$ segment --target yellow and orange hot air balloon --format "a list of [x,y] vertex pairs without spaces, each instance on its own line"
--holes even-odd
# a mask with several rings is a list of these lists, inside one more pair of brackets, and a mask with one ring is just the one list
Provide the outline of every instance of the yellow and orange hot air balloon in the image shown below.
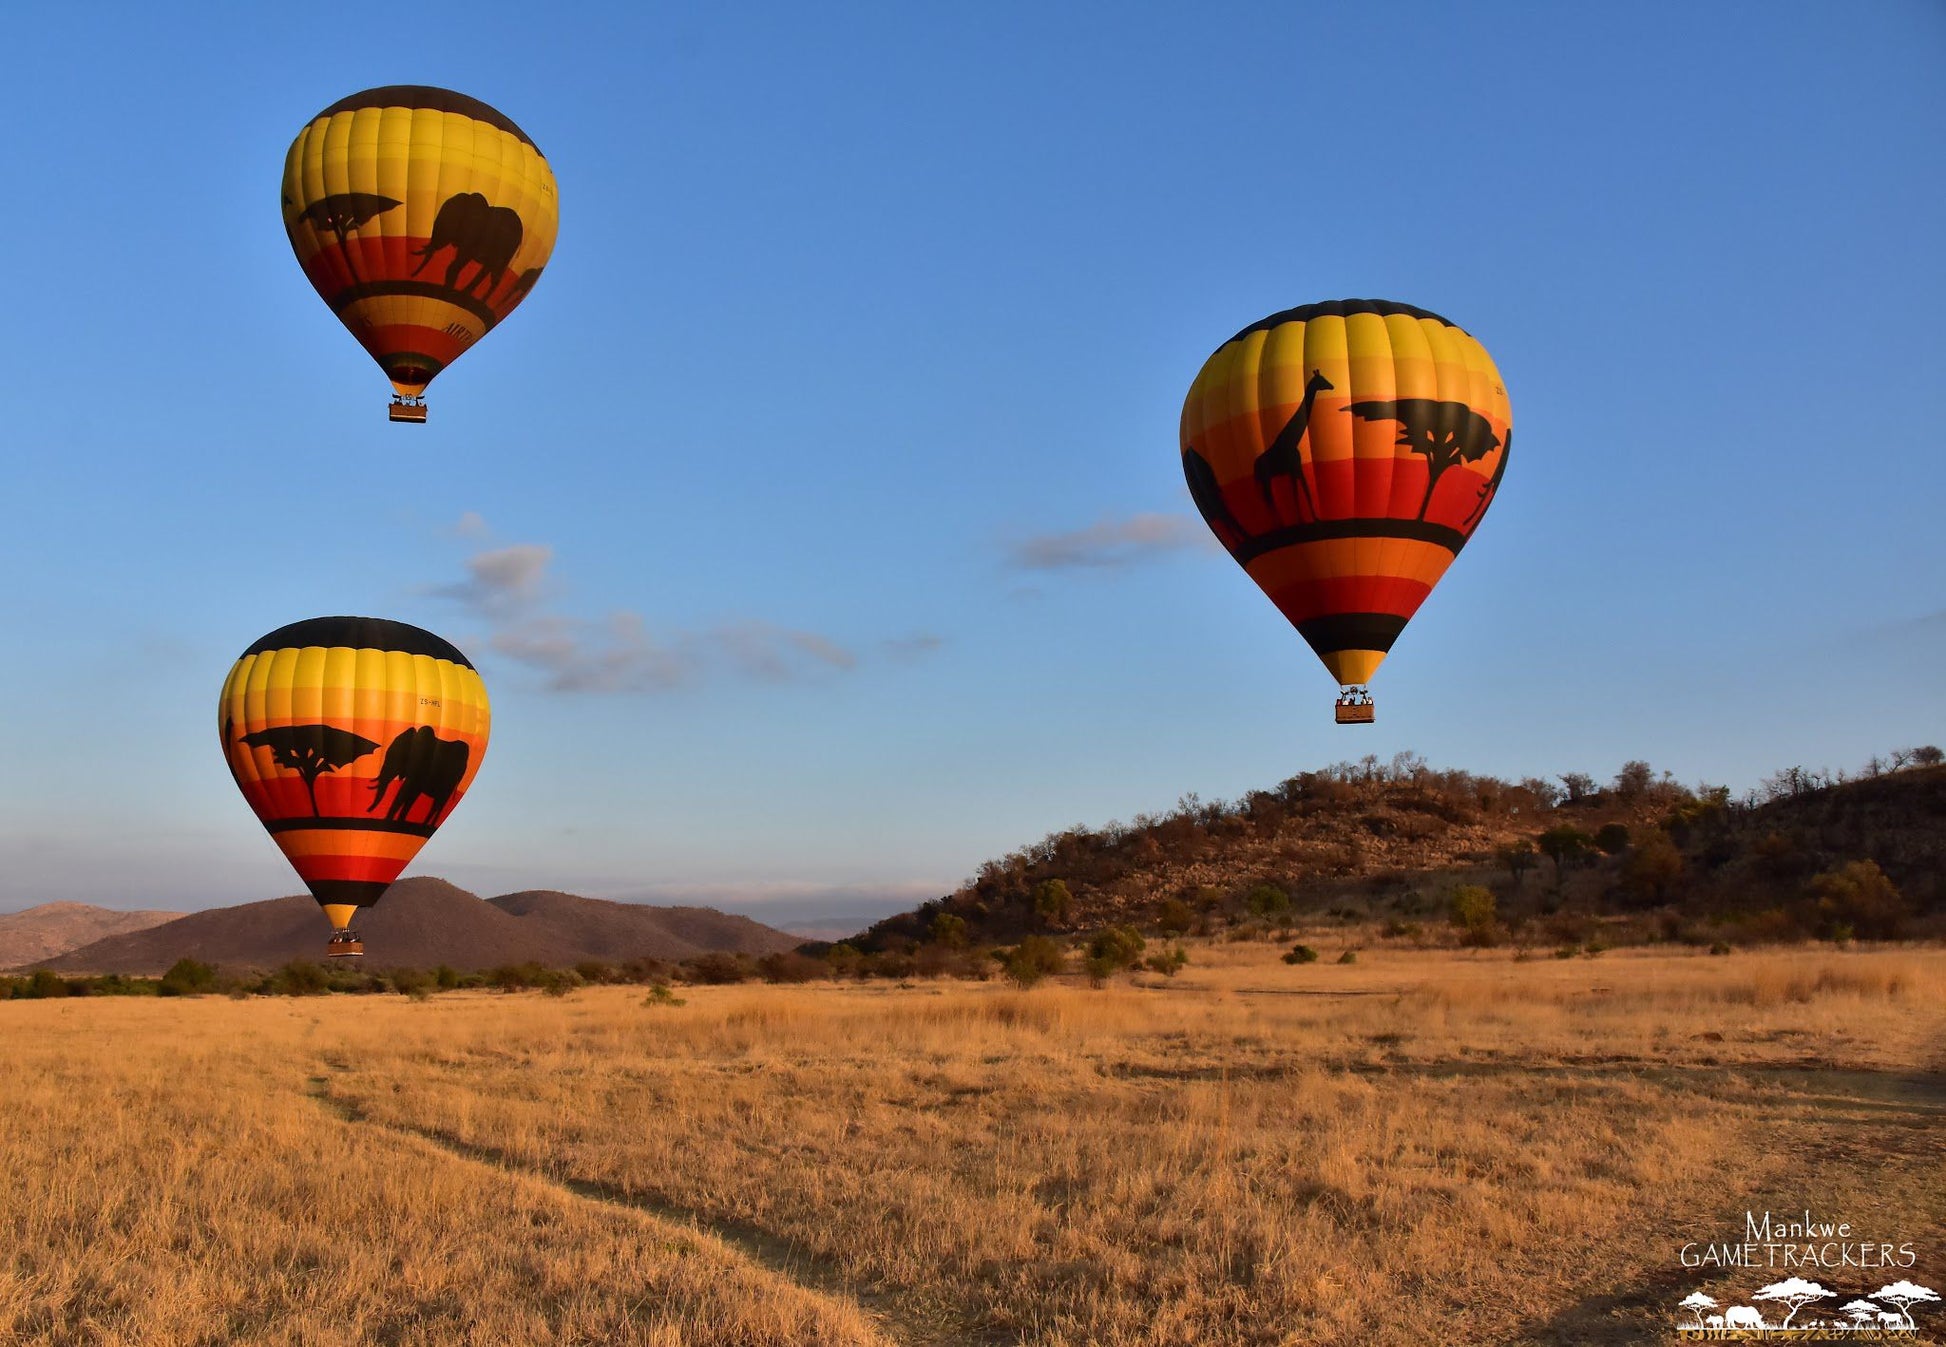
[[552,253],[558,226],[557,185],[545,158],[514,122],[484,103],[453,91],[423,86],[388,86],[353,95],[323,110],[297,135],[286,157],[281,206],[291,245],[313,287],[386,373],[395,390],[390,419],[423,422],[425,386],[512,311],[532,289]]
[[1482,344],[1443,317],[1412,306],[1380,300],[1342,300],[1289,309],[1247,327],[1209,356],[1188,394],[1179,428],[1182,461],[1191,494],[1212,531],[1310,645],[1341,685],[1336,718],[1344,724],[1373,720],[1369,681],[1407,623],[1477,528],[1501,484],[1511,444],[1511,407],[1498,371]]
[[329,952],[335,955],[363,952],[348,926],[356,910],[374,905],[464,796],[480,767],[488,740],[490,712],[483,681],[465,656],[443,639],[417,627],[385,619],[340,616],[288,624],[253,643],[232,667],[221,693],[218,714],[223,752],[248,803],[319,902],[334,930]]

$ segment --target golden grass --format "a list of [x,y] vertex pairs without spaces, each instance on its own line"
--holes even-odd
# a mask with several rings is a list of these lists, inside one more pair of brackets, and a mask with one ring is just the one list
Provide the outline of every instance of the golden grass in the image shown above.
[[1180,978],[1109,987],[968,985],[685,988],[683,1007],[644,1005],[640,990],[590,989],[563,1000],[491,994],[269,1002],[8,1003],[0,1011],[14,1053],[0,1067],[8,1107],[0,1163],[18,1200],[0,1219],[14,1261],[0,1276],[0,1340],[31,1342],[468,1342],[1193,1344],[1673,1341],[1673,1301],[1707,1281],[1674,1265],[1682,1241],[1735,1235],[1746,1206],[1865,1202],[1916,1237],[1946,1225],[1937,1154],[1903,1141],[1941,1131],[1946,954],[1906,950],[1709,957],[1618,951],[1590,961],[1367,951],[1355,965],[1282,966],[1260,946],[1202,947]]

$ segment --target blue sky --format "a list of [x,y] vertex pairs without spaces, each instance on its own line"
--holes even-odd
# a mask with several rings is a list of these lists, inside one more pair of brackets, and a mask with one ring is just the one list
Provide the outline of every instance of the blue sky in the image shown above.
[[[470,652],[494,695],[494,743],[471,795],[413,867],[491,894],[524,887],[831,908],[945,892],[987,858],[1060,827],[1227,796],[1367,751],[1506,775],[1613,772],[1627,758],[1741,789],[1784,765],[1854,767],[1881,749],[1946,739],[1945,379],[1946,9],[1917,0],[1871,4],[977,6],[493,7],[367,24],[287,7],[41,8],[12,17],[0,67],[9,305],[0,321],[6,752],[0,783],[0,910],[52,899],[192,908],[293,892],[297,883],[232,788],[212,733],[220,679],[250,640],[290,620],[349,611],[418,622]],[[1176,417],[1201,360],[1235,330],[1278,308],[1346,295],[1403,299],[1460,322],[1495,354],[1511,395],[1520,445],[1492,514],[1379,674],[1376,727],[1334,727],[1329,675],[1196,520],[1178,469]],[[514,117],[548,156],[561,187],[561,237],[544,279],[517,315],[433,384],[428,426],[385,424],[386,381],[307,287],[282,236],[275,196],[284,148],[312,113],[356,89],[405,81],[462,89]]]

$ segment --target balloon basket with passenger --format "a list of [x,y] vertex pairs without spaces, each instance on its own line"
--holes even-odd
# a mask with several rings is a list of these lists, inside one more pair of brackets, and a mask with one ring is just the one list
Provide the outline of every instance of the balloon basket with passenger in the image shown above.
[[427,406],[424,398],[395,395],[390,402],[388,410],[388,418],[390,422],[424,424],[427,419]]
[[347,929],[334,932],[327,945],[327,957],[334,959],[340,959],[360,957],[364,954],[364,945],[356,932]]
[[1337,724],[1370,724],[1375,722],[1375,702],[1368,688],[1362,685],[1343,686],[1335,704],[1335,718]]

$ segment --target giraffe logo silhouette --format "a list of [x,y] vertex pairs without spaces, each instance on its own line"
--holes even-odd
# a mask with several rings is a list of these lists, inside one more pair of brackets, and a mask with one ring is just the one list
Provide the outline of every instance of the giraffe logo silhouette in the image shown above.
[[1334,390],[1334,385],[1319,371],[1314,371],[1305,384],[1303,399],[1274,441],[1257,459],[1254,467],[1255,477],[1266,508],[1275,513],[1273,483],[1279,474],[1289,477],[1294,492],[1302,502],[1304,513],[1315,520],[1318,516],[1309,485],[1304,475],[1300,444],[1308,429],[1313,404],[1318,392]]

